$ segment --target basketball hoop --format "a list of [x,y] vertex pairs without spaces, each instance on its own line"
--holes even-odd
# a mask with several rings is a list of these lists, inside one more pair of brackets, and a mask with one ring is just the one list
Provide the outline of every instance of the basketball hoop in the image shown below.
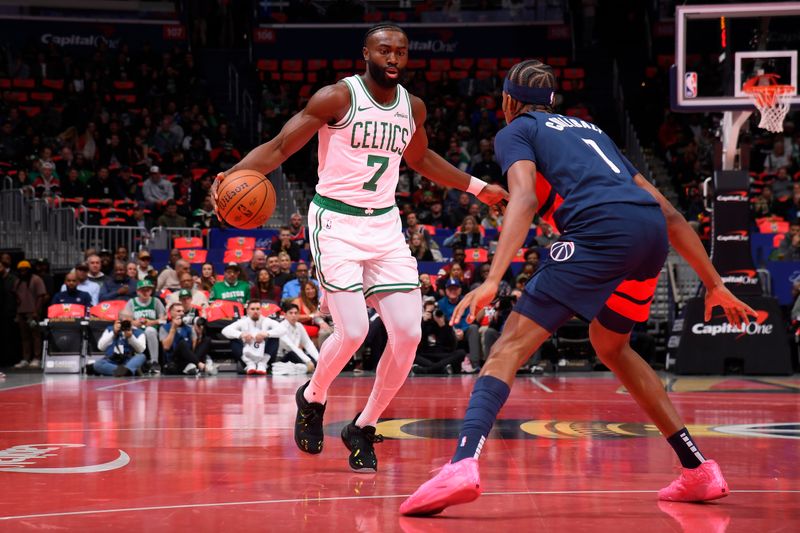
[[[773,74],[765,74],[754,77],[746,81],[742,88],[743,92],[747,93],[760,113],[761,119],[758,127],[774,133],[783,132],[783,121],[790,108],[790,96],[796,93],[795,86],[779,84],[775,81],[780,76]],[[760,80],[766,80],[768,84],[758,85]]]

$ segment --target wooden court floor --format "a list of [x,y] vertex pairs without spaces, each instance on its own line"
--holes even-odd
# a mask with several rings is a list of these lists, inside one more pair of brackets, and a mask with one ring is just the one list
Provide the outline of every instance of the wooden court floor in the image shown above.
[[326,416],[326,445],[319,457],[300,453],[293,442],[294,392],[304,380],[293,377],[251,377],[110,379],[69,376],[37,377],[9,374],[0,385],[0,531],[347,531],[370,532],[560,531],[733,532],[800,531],[800,378],[664,378],[665,384],[704,454],[720,462],[733,494],[725,499],[702,505],[658,503],[655,492],[675,478],[678,465],[672,451],[610,374],[519,378],[480,459],[484,495],[474,503],[449,509],[438,518],[403,518],[396,513],[400,502],[449,458],[475,377],[410,377],[378,426],[386,440],[376,446],[380,463],[377,475],[350,473],[339,431],[364,405],[373,381],[367,376],[342,375],[331,388]]

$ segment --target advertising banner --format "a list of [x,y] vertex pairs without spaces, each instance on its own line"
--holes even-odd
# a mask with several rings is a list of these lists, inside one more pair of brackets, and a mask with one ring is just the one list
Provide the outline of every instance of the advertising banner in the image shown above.
[[[543,57],[557,55],[568,55],[570,48],[570,34],[552,30],[554,26],[542,25],[440,26],[404,26],[409,38],[409,58],[495,57]],[[254,28],[253,42],[255,58],[295,59],[321,59],[360,58],[366,27],[340,26],[310,26],[290,27],[278,25],[265,26]]]
[[713,201],[711,257],[714,265],[728,288],[736,295],[758,295],[762,293],[751,254],[750,236],[749,177],[745,171],[716,171],[714,177],[714,196]]
[[751,318],[750,324],[740,328],[730,323],[720,308],[716,308],[709,323],[704,322],[704,298],[694,298],[688,301],[683,311],[683,317],[673,323],[673,335],[680,335],[680,343],[677,348],[675,372],[679,374],[724,374],[736,368],[746,375],[792,374],[790,352],[784,324],[778,302],[773,298],[757,296],[742,296],[743,300],[759,313],[755,319]]
[[4,36],[4,41],[16,47],[21,48],[31,44],[44,45],[54,44],[73,55],[81,56],[93,54],[97,47],[104,45],[113,51],[125,42],[133,48],[149,42],[154,50],[167,50],[178,44],[186,42],[187,34],[185,27],[179,23],[168,21],[68,19],[63,18],[29,17],[24,19],[0,18],[0,30]]

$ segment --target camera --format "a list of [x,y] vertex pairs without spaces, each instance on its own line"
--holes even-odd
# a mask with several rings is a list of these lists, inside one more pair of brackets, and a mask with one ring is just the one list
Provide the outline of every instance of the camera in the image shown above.
[[120,323],[120,330],[123,331],[130,331],[132,328],[132,322],[129,320],[122,320]]
[[442,318],[446,315],[444,313],[441,309],[437,309],[433,311],[433,316],[436,318]]
[[184,325],[189,326],[194,325],[198,327],[203,327],[207,324],[207,320],[202,317],[196,317],[192,315],[182,317],[182,321]]

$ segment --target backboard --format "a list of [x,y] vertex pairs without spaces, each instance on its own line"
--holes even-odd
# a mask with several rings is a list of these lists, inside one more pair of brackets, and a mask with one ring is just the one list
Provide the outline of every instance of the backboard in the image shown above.
[[[670,73],[671,105],[673,110],[687,112],[753,110],[755,105],[741,88],[747,80],[758,74],[778,74],[777,83],[798,86],[798,51],[800,47],[800,2],[753,3],[677,6],[676,11],[676,32],[675,63]],[[800,105],[800,97],[795,90],[791,98],[792,105]]]

